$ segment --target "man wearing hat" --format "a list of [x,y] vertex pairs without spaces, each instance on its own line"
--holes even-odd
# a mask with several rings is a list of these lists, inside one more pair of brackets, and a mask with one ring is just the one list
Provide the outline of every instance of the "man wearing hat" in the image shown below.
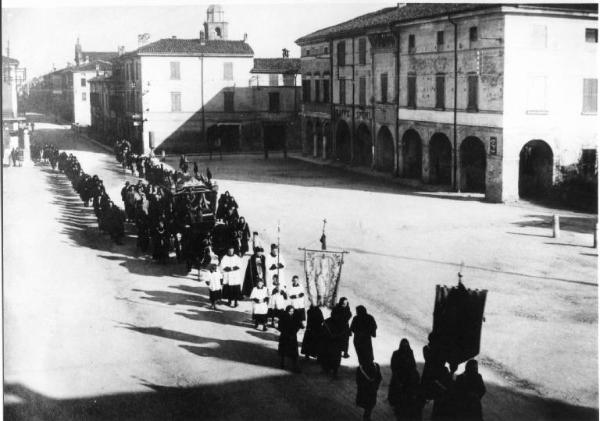
[[271,253],[266,256],[266,264],[267,274],[266,279],[268,291],[272,290],[273,286],[272,283],[273,275],[276,275],[279,280],[281,288],[286,289],[285,276],[284,270],[285,266],[285,262],[283,258],[279,253],[278,246],[275,244],[271,244]]

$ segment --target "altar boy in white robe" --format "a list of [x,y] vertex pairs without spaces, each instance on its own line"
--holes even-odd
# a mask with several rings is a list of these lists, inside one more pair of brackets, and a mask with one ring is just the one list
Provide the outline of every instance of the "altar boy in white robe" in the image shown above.
[[256,288],[255,286],[250,294],[250,298],[253,302],[253,313],[254,325],[257,330],[259,325],[263,325],[263,331],[267,331],[267,319],[269,296],[267,289],[264,285],[263,280],[258,280]]
[[233,246],[227,249],[227,254],[222,259],[219,268],[223,276],[224,294],[228,301],[229,307],[234,303],[233,307],[238,307],[238,300],[242,300],[241,291],[242,278],[241,275],[241,259],[236,254],[235,256]]
[[287,290],[290,303],[294,308],[294,315],[297,319],[303,323],[306,319],[305,300],[305,293],[304,288],[300,285],[298,276],[294,275],[292,279],[292,284]]

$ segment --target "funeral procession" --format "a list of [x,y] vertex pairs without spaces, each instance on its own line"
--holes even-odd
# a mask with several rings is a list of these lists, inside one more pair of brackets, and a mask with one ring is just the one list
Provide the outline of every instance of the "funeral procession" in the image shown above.
[[2,5],[2,251],[3,419],[12,421],[99,420],[224,420],[599,421],[598,312],[598,3],[393,3],[359,0],[198,3],[71,0],[5,0]]

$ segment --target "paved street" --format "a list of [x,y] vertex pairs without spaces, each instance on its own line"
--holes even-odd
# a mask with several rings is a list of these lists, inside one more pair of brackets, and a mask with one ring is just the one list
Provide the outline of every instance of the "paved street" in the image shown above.
[[[137,252],[133,235],[120,247],[98,231],[92,208],[84,207],[65,176],[39,165],[34,168],[3,168],[4,248],[5,415],[10,419],[34,420],[59,419],[259,419],[267,415],[273,419],[360,419],[361,412],[354,404],[356,358],[344,360],[339,380],[326,378],[314,362],[304,363],[302,375],[278,369],[277,332],[257,332],[251,327],[249,302],[235,309],[208,310],[208,291],[179,265],[159,266]],[[281,248],[292,274],[303,274],[300,247],[317,246],[323,218],[327,218],[328,245],[348,250],[340,294],[349,298],[352,307],[363,303],[380,325],[373,347],[384,376],[373,419],[384,420],[393,417],[386,400],[390,377],[389,358],[403,336],[409,338],[418,362],[422,362],[421,350],[431,326],[435,284],[454,284],[462,261],[466,287],[489,289],[480,355],[481,369],[488,391],[483,400],[485,420],[546,420],[593,419],[598,414],[597,357],[597,250],[591,248],[596,216],[560,211],[563,228],[560,239],[552,239],[551,210],[537,206],[488,204],[473,198],[422,193],[304,162],[273,157],[267,163],[260,157],[227,157],[222,161],[199,161],[200,169],[209,165],[222,191],[229,190],[240,205],[240,213],[268,242],[276,240],[277,220],[281,223]],[[101,176],[113,201],[122,206],[119,192],[126,178],[110,154],[62,126],[38,124],[33,141],[49,141],[76,154],[86,172]],[[429,420],[430,405],[424,411]]]

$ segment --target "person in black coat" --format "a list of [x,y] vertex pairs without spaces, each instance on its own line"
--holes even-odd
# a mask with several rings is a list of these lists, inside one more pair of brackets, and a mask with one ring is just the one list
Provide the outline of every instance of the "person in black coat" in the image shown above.
[[349,346],[349,338],[351,334],[349,323],[352,317],[352,313],[350,309],[348,299],[343,296],[332,310],[332,317],[338,317],[342,320],[345,325],[347,333],[344,339],[342,351],[343,353],[343,358],[349,358],[348,350]]
[[332,373],[334,377],[337,376],[337,372],[341,363],[341,353],[343,346],[344,338],[347,334],[343,321],[339,318],[335,317],[330,317],[322,323],[319,345],[319,349],[318,360],[322,367],[324,373]]
[[265,257],[263,253],[265,251],[260,247],[256,247],[253,254],[248,261],[242,289],[243,295],[249,297],[254,287],[256,287],[259,279],[263,281],[267,273],[266,268]]
[[356,380],[357,386],[356,405],[364,409],[363,420],[368,421],[370,418],[372,411],[376,404],[377,391],[382,380],[382,377],[379,365],[374,362],[369,362],[356,368]]
[[352,321],[350,329],[354,335],[354,339],[353,341],[359,362],[359,364],[366,365],[374,360],[373,350],[371,338],[376,336],[377,325],[373,316],[369,315],[365,307],[361,305],[356,307],[356,315]]
[[324,321],[324,316],[319,306],[311,305],[307,312],[307,325],[302,344],[301,353],[307,358],[318,356],[318,349],[320,329]]
[[286,308],[285,312],[280,319],[277,328],[281,333],[279,340],[278,351],[280,358],[280,363],[282,370],[285,366],[285,358],[287,357],[291,359],[293,363],[293,367],[296,372],[300,371],[298,364],[298,349],[297,334],[302,326],[301,322],[294,316],[294,310],[293,306],[289,305]]
[[388,401],[394,409],[397,420],[421,420],[422,402],[420,394],[420,378],[413,352],[407,339],[403,338],[400,343],[399,349],[392,354],[391,361],[391,366],[392,376],[389,387],[388,396]]
[[456,415],[458,419],[468,421],[483,421],[481,399],[486,394],[486,389],[482,377],[478,372],[478,364],[476,360],[469,360],[466,364],[465,370],[463,374],[457,376],[455,383]]

